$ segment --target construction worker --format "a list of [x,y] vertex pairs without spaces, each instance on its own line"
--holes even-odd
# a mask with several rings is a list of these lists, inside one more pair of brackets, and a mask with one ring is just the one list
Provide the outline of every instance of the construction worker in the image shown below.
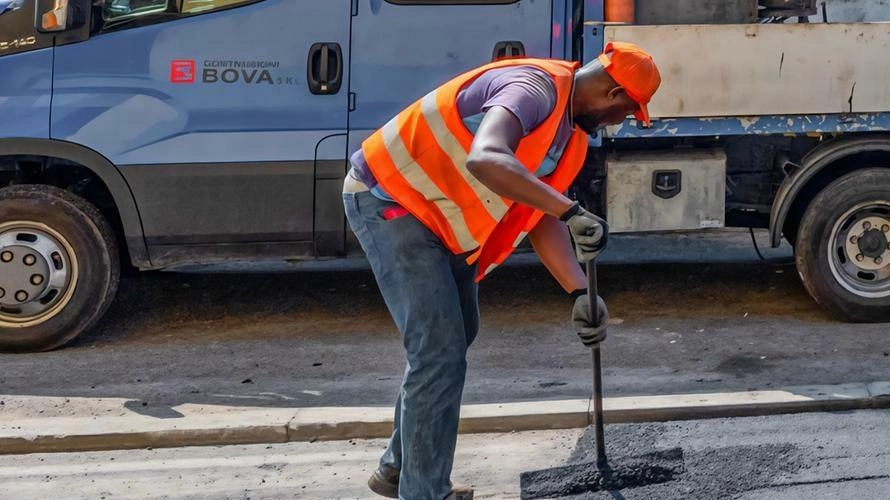
[[[450,483],[466,369],[466,353],[479,328],[477,283],[508,257],[526,236],[548,270],[574,299],[572,321],[586,346],[602,341],[606,332],[589,321],[585,276],[579,263],[593,259],[601,249],[606,223],[564,195],[585,161],[589,134],[632,115],[648,126],[648,103],[660,84],[660,74],[650,55],[633,44],[611,42],[600,57],[582,68],[578,63],[537,59],[513,59],[492,63],[459,76],[412,104],[368,138],[351,160],[352,166],[344,185],[344,201],[347,218],[369,260],[384,299],[402,338],[408,362],[395,408],[393,435],[368,486],[379,495],[406,500],[470,500],[473,489]],[[599,324],[604,326],[609,313],[598,297]]]

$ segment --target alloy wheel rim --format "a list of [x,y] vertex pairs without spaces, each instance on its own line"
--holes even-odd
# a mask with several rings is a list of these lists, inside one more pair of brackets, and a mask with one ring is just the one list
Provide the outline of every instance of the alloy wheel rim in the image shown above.
[[45,224],[32,221],[11,221],[0,224],[0,328],[25,328],[41,324],[56,316],[70,301],[77,283],[78,269],[73,247],[61,234]]
[[846,290],[860,297],[867,298],[881,298],[890,296],[890,204],[879,202],[868,202],[853,207],[838,219],[831,232],[828,258],[831,271],[836,281]]

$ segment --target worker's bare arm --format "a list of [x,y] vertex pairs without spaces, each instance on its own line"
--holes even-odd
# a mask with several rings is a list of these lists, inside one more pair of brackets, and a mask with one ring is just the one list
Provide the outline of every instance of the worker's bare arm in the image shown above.
[[577,260],[566,225],[555,217],[546,215],[541,220],[529,234],[529,238],[535,251],[544,265],[565,290],[569,292],[585,288],[587,284],[586,276]]
[[554,189],[539,180],[516,159],[514,153],[523,135],[522,126],[518,118],[505,108],[497,106],[487,111],[476,133],[467,162],[468,171],[499,196],[524,204],[558,218],[570,208],[572,201]]

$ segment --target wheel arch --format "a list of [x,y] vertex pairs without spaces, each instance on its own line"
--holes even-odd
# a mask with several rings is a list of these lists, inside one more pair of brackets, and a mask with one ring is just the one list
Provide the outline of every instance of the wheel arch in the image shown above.
[[848,162],[862,156],[871,155],[886,160],[890,166],[890,136],[867,136],[854,138],[839,138],[822,143],[805,155],[796,171],[786,178],[779,188],[773,202],[770,217],[770,242],[773,247],[779,247],[784,231],[789,223],[796,227],[803,212],[818,192],[833,180],[852,171],[867,168],[872,168],[879,165],[866,165],[858,166],[852,165]]
[[106,187],[112,198],[122,226],[124,240],[132,264],[137,267],[150,267],[150,262],[140,215],[130,187],[117,167],[96,151],[74,143],[50,139],[18,138],[0,139],[0,156],[18,156],[25,155],[60,159],[78,164],[93,173]]

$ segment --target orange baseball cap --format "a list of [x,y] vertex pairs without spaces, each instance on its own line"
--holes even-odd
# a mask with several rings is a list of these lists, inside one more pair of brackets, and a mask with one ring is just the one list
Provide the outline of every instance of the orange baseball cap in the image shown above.
[[604,52],[598,58],[608,73],[640,107],[634,116],[648,127],[651,126],[648,104],[661,84],[661,76],[652,56],[635,44],[622,42],[609,42],[606,46]]

